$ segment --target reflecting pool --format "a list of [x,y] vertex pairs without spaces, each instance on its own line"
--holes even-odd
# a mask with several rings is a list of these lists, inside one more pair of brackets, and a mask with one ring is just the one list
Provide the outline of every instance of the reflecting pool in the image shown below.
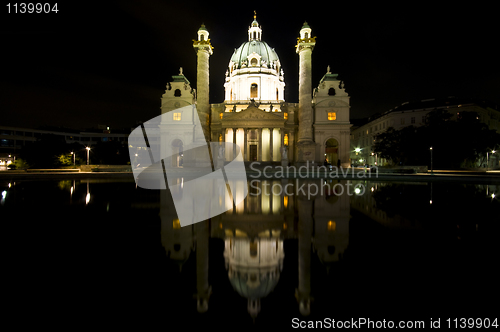
[[[0,180],[0,212],[7,251],[4,273],[8,276],[7,287],[14,295],[9,298],[11,310],[24,313],[32,319],[58,324],[66,320],[75,324],[105,321],[111,325],[130,321],[161,322],[166,327],[292,327],[292,320],[357,319],[441,319],[467,317],[491,317],[498,314],[498,236],[500,216],[500,189],[498,185],[448,183],[315,180],[254,180],[245,184],[249,194],[242,203],[230,206],[227,212],[203,222],[181,228],[169,191],[139,189],[131,178],[107,180],[90,178],[73,180]],[[303,192],[297,189],[304,184],[315,191]]]

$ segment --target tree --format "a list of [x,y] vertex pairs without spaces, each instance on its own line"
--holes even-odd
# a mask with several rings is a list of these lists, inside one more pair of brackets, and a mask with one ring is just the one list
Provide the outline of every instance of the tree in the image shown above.
[[474,112],[462,112],[456,121],[451,120],[452,115],[445,110],[438,110],[428,113],[426,125],[416,128],[412,126],[405,127],[400,130],[389,128],[383,133],[376,136],[376,143],[374,147],[374,152],[378,153],[380,157],[390,160],[397,165],[430,165],[430,147],[433,147],[433,159],[434,167],[445,168],[473,167],[486,157],[486,153],[500,146],[500,135],[479,120],[479,116]]

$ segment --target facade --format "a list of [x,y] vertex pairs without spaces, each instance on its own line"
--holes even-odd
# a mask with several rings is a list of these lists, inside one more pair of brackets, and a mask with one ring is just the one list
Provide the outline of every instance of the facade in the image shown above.
[[[305,22],[302,27],[296,48],[299,59],[299,103],[291,103],[284,100],[285,81],[283,69],[277,52],[262,39],[263,32],[255,17],[248,30],[248,40],[240,45],[230,58],[225,80],[225,100],[220,103],[209,104],[209,58],[213,51],[208,32],[203,24],[198,31],[198,36],[193,45],[198,56],[197,73],[197,89],[193,89],[181,70],[168,85],[161,102],[161,114],[195,103],[205,136],[206,141],[219,142],[232,142],[239,145],[245,162],[261,162],[285,165],[310,162],[323,163],[325,159],[335,165],[340,163],[347,167],[349,163],[349,97],[345,91],[342,82],[328,70],[313,93],[311,79],[311,54],[317,38],[311,36],[312,30]],[[202,138],[183,137],[179,126],[180,137],[168,142],[162,142],[162,149],[178,149],[179,157],[185,147]],[[190,115],[179,115],[179,125],[193,128],[194,120]],[[225,150],[225,161],[232,160],[234,151]],[[171,167],[181,167],[180,163],[173,162]]]
[[[375,136],[382,133],[390,127],[399,130],[407,126],[420,126],[425,124],[427,115],[430,111],[441,109],[445,109],[453,115],[451,119],[455,119],[462,112],[476,112],[483,123],[487,124],[489,128],[495,130],[500,134],[500,111],[482,102],[471,100],[466,100],[453,97],[449,97],[444,99],[428,99],[417,102],[406,102],[380,115],[374,116],[366,123],[351,130],[351,140],[350,155],[353,165],[373,165],[384,166],[387,160],[381,159],[373,152],[373,147],[375,143]],[[489,167],[499,166],[500,159],[497,154],[493,154],[489,161]]]

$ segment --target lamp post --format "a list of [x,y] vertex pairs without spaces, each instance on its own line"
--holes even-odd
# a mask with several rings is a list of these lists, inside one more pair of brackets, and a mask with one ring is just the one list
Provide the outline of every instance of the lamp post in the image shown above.
[[[487,167],[486,171],[490,170],[489,169],[489,152],[487,152]],[[491,152],[492,154],[496,153],[496,150],[492,150]]]
[[73,151],[71,151],[71,155],[73,155],[74,167],[76,163],[75,162],[75,155]]
[[89,165],[89,155],[90,147],[86,147],[87,153],[87,165]]
[[431,161],[431,176],[433,173],[433,149],[434,148],[430,147]]

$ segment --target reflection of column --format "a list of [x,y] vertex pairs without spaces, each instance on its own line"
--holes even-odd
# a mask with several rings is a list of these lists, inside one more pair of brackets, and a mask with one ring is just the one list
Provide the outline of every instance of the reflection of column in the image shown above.
[[270,160],[271,162],[274,161],[273,158],[273,134],[274,128],[269,128],[270,134],[269,138],[270,154]]
[[248,132],[248,128],[245,128],[243,129],[244,133],[244,139],[243,156],[243,160],[248,162],[249,158],[247,146],[247,140]]
[[310,272],[311,266],[310,262],[311,254],[311,241],[313,224],[312,213],[313,202],[300,197],[297,200],[299,217],[298,226],[298,254],[299,258],[298,267],[298,288],[296,291],[296,297],[299,303],[299,307],[300,313],[304,316],[310,315],[310,294],[311,290],[310,277]]
[[209,241],[208,220],[207,220],[194,224],[196,237],[196,258],[197,290],[197,309],[199,313],[208,311],[208,300],[211,292],[211,288],[208,281],[208,265]]
[[233,128],[233,155],[232,159],[234,160],[236,156],[236,132],[237,128]]
[[258,131],[258,161],[262,161],[262,136],[263,128],[259,128]]

